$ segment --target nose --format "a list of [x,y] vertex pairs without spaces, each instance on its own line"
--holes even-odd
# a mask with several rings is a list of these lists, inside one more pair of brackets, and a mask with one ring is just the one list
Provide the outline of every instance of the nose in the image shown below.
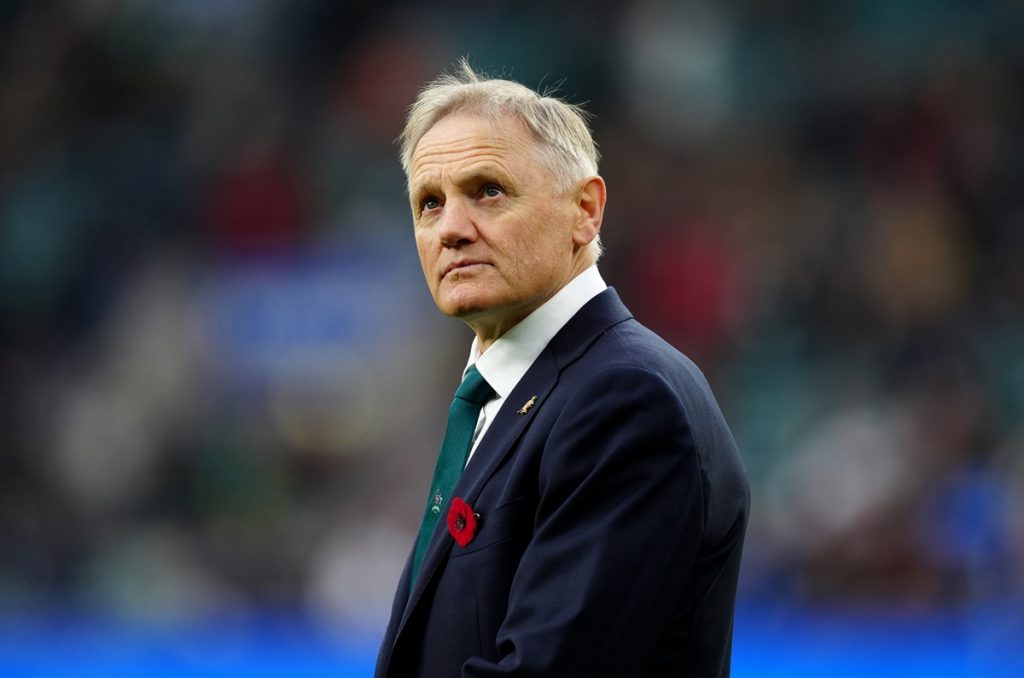
[[455,247],[474,242],[477,236],[477,228],[470,208],[463,200],[455,198],[448,200],[445,204],[440,218],[439,229],[439,236],[443,244],[447,247]]

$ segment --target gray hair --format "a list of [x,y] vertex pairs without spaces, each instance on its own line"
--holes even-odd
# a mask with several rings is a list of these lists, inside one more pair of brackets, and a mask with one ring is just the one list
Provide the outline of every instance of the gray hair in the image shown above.
[[[401,163],[408,181],[413,153],[421,138],[441,119],[456,112],[471,112],[496,123],[509,116],[520,120],[533,135],[537,142],[535,149],[541,162],[552,172],[558,192],[568,191],[576,181],[598,174],[599,153],[588,124],[589,114],[580,107],[553,96],[550,92],[539,93],[515,81],[487,77],[474,71],[466,59],[462,58],[456,63],[456,73],[444,73],[423,88],[409,110],[404,129],[399,139],[401,146]],[[602,251],[599,235],[590,244],[590,250],[596,262]]]

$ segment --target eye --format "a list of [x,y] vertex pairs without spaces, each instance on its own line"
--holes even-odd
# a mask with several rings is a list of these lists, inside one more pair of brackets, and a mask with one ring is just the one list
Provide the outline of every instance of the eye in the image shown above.
[[433,210],[438,208],[442,205],[439,199],[433,196],[428,196],[423,198],[420,202],[420,208],[421,212]]
[[492,198],[497,197],[504,194],[503,190],[500,186],[493,184],[488,184],[483,187],[482,196]]

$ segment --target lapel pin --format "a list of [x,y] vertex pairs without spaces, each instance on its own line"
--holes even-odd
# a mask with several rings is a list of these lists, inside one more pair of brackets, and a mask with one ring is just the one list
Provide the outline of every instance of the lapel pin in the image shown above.
[[537,400],[538,396],[534,395],[517,411],[518,414],[525,415],[533,407]]

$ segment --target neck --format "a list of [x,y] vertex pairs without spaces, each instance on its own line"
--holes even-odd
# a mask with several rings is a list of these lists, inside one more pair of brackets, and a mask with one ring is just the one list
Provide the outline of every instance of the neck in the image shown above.
[[537,308],[549,299],[553,294],[548,297],[529,305],[519,312],[512,314],[503,315],[500,319],[489,322],[482,319],[469,320],[465,321],[475,332],[478,349],[481,355],[499,338],[525,318]]
[[498,339],[554,296],[581,273],[593,264],[588,258],[581,258],[573,265],[564,281],[556,289],[545,295],[532,300],[512,309],[505,308],[492,316],[485,314],[464,320],[475,332],[478,349],[481,355]]

